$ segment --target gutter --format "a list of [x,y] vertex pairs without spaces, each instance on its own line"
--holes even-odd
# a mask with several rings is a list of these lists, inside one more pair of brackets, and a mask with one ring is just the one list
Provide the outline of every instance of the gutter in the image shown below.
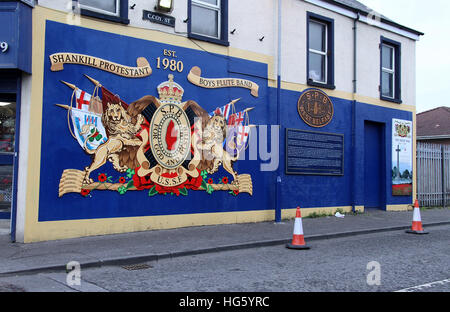
[[[358,31],[357,25],[360,18],[359,12],[354,20],[353,31],[354,40],[353,38],[353,90],[352,113],[352,152],[353,162],[355,165],[356,153],[355,149],[356,145],[356,104],[357,84],[358,80],[357,79],[357,29]],[[356,213],[356,201],[355,197],[356,191],[356,187],[355,183],[356,179],[356,168],[353,168],[352,173],[352,211]]]
[[417,136],[417,140],[437,140],[446,139],[450,139],[450,135],[436,135],[434,136]]
[[357,93],[357,24],[360,19],[360,14],[358,13],[356,18],[354,20],[353,33],[354,37],[353,44],[353,94],[356,95]]
[[[281,103],[281,52],[282,48],[281,33],[282,22],[281,1],[283,0],[278,0],[278,31],[277,64],[277,124],[279,128],[281,130],[281,118],[280,113]],[[276,200],[275,215],[275,222],[280,224],[282,220],[281,197],[281,178],[280,165],[278,165],[276,177],[275,202]],[[280,155],[280,149],[277,154]],[[280,131],[278,131],[280,136],[281,131]],[[278,143],[278,149],[280,146]]]

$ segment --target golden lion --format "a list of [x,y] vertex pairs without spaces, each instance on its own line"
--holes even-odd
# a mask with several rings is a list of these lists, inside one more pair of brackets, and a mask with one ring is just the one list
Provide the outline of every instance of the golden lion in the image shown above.
[[212,160],[213,162],[211,167],[207,168],[207,172],[210,174],[217,172],[220,165],[233,176],[233,182],[237,180],[237,172],[233,168],[233,164],[239,157],[238,153],[234,158],[223,148],[223,142],[226,140],[227,130],[226,122],[223,116],[219,115],[214,115],[207,123],[203,131],[203,136],[202,141],[197,145],[198,149],[204,151],[203,153],[207,160]]
[[[91,150],[86,147],[86,142],[89,140],[90,136],[87,137],[84,143],[84,148],[87,153],[94,156],[93,161],[90,166],[85,168],[85,175],[83,183],[88,184],[93,183],[93,181],[90,177],[91,172],[103,166],[108,159],[113,164],[115,171],[124,172],[128,169],[128,167],[120,165],[118,154],[127,148],[127,146],[139,146],[144,143],[135,136],[141,129],[141,125],[144,121],[144,117],[140,114],[137,115],[136,122],[134,125],[132,122],[132,118],[120,104],[114,104],[108,103],[105,111],[102,116],[102,122],[108,134],[108,140],[97,148],[96,150]],[[88,133],[90,125],[86,125],[83,129],[83,134]]]

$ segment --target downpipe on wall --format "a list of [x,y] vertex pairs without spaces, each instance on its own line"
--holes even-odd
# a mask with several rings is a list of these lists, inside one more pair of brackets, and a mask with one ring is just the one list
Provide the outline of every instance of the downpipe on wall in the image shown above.
[[[278,0],[278,32],[277,63],[277,124],[279,128],[279,135],[281,132],[281,118],[280,114],[281,98],[281,31],[282,23],[281,4],[281,0]],[[280,224],[282,220],[281,197],[281,182],[282,182],[281,178],[280,165],[278,165],[277,171],[275,197],[275,205],[276,203],[275,212],[275,222]],[[280,144],[278,144],[278,155],[280,155]]]
[[[356,111],[356,105],[357,83],[357,33],[358,27],[357,29],[357,24],[360,19],[360,13],[357,13],[357,17],[354,19],[353,34],[354,39],[353,40],[353,90],[352,113],[352,148],[353,164],[356,156],[355,147],[355,143]],[[355,188],[356,188],[355,183],[356,178],[355,175],[355,168],[353,168],[352,173],[352,210],[355,214],[356,210],[356,204],[355,193],[356,195]]]

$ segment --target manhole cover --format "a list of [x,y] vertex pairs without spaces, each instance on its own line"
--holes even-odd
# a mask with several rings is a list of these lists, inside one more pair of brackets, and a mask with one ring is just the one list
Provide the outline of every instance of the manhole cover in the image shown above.
[[0,284],[0,292],[25,292],[25,289],[11,284],[1,283]]
[[135,264],[133,265],[129,265],[123,266],[123,268],[130,271],[139,270],[143,270],[152,268],[153,267],[147,264]]

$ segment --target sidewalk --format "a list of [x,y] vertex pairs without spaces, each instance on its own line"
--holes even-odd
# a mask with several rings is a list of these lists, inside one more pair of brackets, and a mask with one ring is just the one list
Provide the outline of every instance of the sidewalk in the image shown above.
[[[15,274],[23,274],[51,270],[62,270],[71,261],[78,261],[82,268],[109,265],[117,265],[134,264],[166,258],[221,251],[283,244],[291,241],[293,230],[293,220],[278,224],[270,222],[251,224],[241,224],[198,227],[101,236],[28,244],[14,244],[10,242],[9,235],[0,234],[0,276]],[[320,239],[348,236],[393,230],[403,230],[411,227],[413,212],[394,212],[368,211],[360,215],[348,215],[343,219],[332,217],[313,219],[303,218],[303,224],[306,242]],[[432,232],[430,227],[445,224],[450,224],[450,209],[436,209],[421,212],[424,228]]]

